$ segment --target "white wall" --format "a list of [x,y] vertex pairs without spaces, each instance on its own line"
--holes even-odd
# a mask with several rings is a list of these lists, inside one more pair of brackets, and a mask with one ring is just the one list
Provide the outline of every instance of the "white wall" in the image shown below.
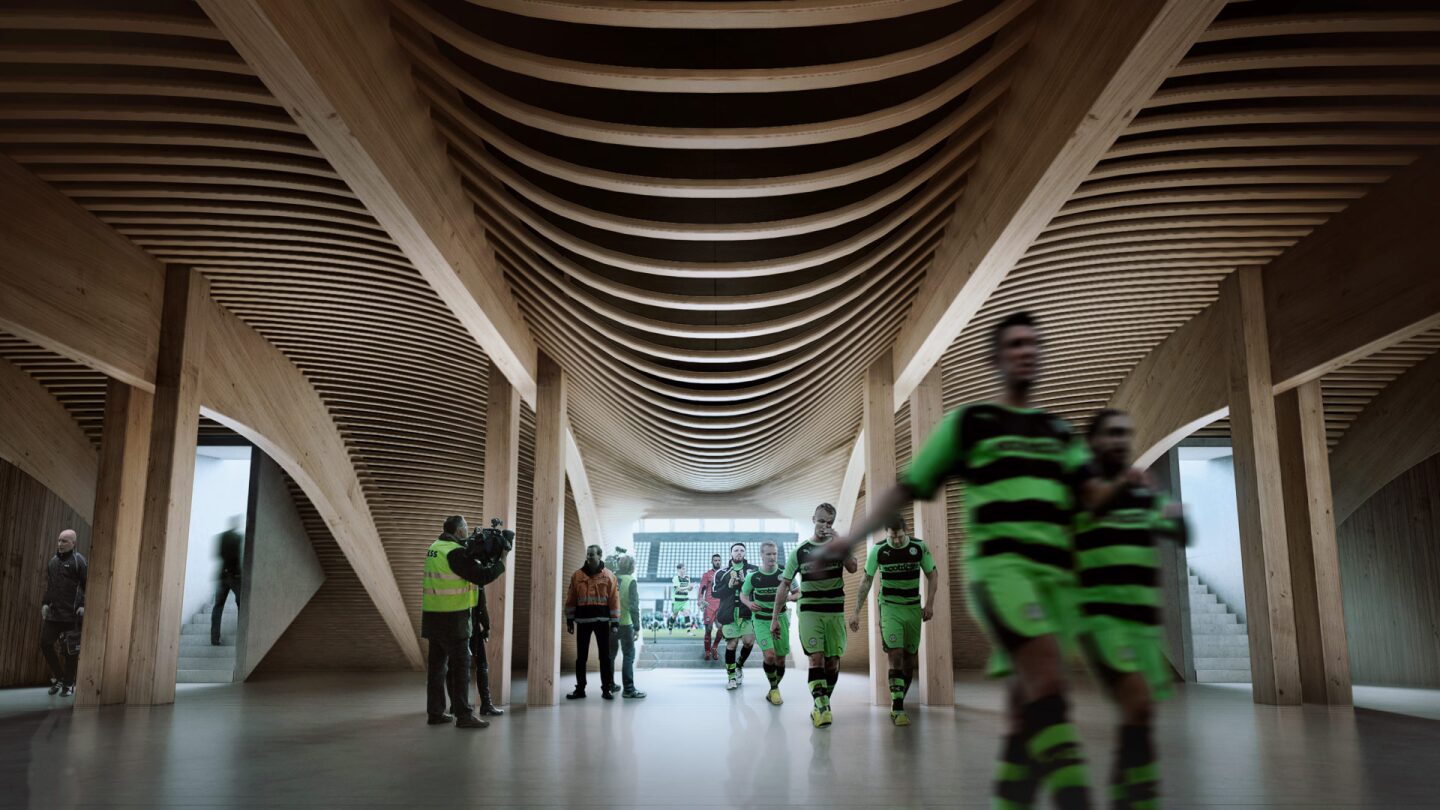
[[[187,622],[204,606],[213,600],[219,569],[216,536],[228,528],[230,516],[241,515],[240,531],[244,533],[250,474],[250,448],[223,448],[225,455],[240,455],[244,458],[217,458],[212,455],[223,450],[202,447],[197,452],[192,502],[182,615],[182,621]],[[235,608],[233,598],[227,602],[227,611]]]
[[1215,456],[1220,452],[1229,453],[1228,448],[1181,447],[1179,452],[1180,487],[1193,542],[1186,552],[1188,567],[1244,621],[1245,617],[1244,589],[1240,553],[1233,455]]
[[258,451],[253,457],[252,532],[244,562],[243,585],[247,608],[239,623],[237,645],[237,681],[246,679],[313,596],[326,578],[279,465]]

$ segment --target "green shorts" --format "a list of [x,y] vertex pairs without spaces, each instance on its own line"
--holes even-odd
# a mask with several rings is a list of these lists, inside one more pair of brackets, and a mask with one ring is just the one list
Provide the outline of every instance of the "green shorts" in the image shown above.
[[1014,673],[1009,654],[1030,640],[1041,636],[1054,635],[1060,643],[1062,654],[1068,655],[1073,649],[1076,632],[1078,605],[1075,580],[1063,572],[1037,571],[1037,565],[1005,565],[990,567],[982,578],[971,580],[972,612],[986,630],[992,641],[992,651],[986,674],[992,677],[1004,677]]
[[788,613],[779,615],[780,623],[780,634],[778,638],[771,634],[771,620],[753,619],[755,628],[756,646],[761,652],[774,649],[776,655],[782,658],[788,656],[790,648],[790,625]]
[[753,642],[755,634],[755,630],[751,619],[746,618],[744,619],[736,619],[729,623],[722,626],[722,635],[726,640],[735,639],[743,639],[748,638]]
[[671,610],[672,614],[678,614],[687,612],[688,608],[689,600],[672,600]]
[[1172,674],[1163,652],[1161,627],[1108,616],[1090,616],[1084,618],[1080,635],[1080,646],[1095,676],[1109,688],[1123,677],[1135,673],[1141,674],[1149,685],[1151,696],[1156,701],[1170,696],[1173,682]]
[[902,649],[909,653],[918,653],[920,645],[923,620],[921,607],[917,605],[913,606],[882,605],[880,607],[880,621],[882,648],[887,651]]
[[838,657],[844,654],[847,639],[845,622],[843,613],[834,613],[806,611],[801,607],[798,622],[802,650],[808,655],[822,653],[827,658]]

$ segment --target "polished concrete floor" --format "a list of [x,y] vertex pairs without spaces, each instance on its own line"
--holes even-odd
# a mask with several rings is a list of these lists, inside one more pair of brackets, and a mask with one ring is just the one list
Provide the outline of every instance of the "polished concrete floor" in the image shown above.
[[[483,732],[424,725],[422,674],[299,675],[238,685],[182,686],[174,707],[73,712],[41,690],[0,691],[0,806],[269,807],[379,806],[779,806],[870,807],[986,807],[992,758],[1001,724],[1001,692],[995,684],[970,679],[958,685],[956,710],[919,710],[910,728],[892,728],[885,711],[865,705],[866,685],[859,676],[843,676],[835,700],[835,726],[825,731],[810,728],[803,676],[792,672],[783,686],[788,703],[777,709],[764,703],[764,678],[757,669],[741,692],[726,693],[716,672],[673,670],[643,673],[640,684],[651,696],[639,702],[588,700],[548,709],[514,711]],[[1172,807],[1434,807],[1440,804],[1440,721],[1372,709],[1274,708],[1254,706],[1245,690],[1191,685],[1163,707],[1158,723],[1167,804]],[[1108,706],[1083,684],[1076,695],[1077,717],[1096,779],[1108,771],[1114,722]]]

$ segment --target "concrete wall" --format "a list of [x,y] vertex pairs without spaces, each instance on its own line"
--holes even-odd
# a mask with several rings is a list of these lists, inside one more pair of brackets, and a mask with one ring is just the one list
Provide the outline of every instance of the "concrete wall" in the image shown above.
[[[207,449],[202,447],[197,454],[193,490],[182,613],[182,622],[188,622],[195,613],[213,600],[219,569],[216,537],[228,527],[232,516],[241,515],[241,531],[244,530],[250,475],[250,460],[247,453],[246,458],[218,458],[206,455]],[[227,603],[227,609],[233,609],[233,603]]]
[[318,590],[326,577],[280,468],[262,453],[256,451],[252,467],[249,528],[242,589],[245,608],[241,615],[237,645],[237,681],[246,679]]
[[1383,487],[1336,529],[1352,675],[1354,683],[1440,689],[1440,455],[1431,457]]
[[1203,458],[1214,453],[1212,448],[1180,447],[1179,452],[1180,487],[1186,507],[1193,542],[1186,554],[1187,565],[1244,621],[1245,617],[1244,587],[1240,553],[1233,456]]

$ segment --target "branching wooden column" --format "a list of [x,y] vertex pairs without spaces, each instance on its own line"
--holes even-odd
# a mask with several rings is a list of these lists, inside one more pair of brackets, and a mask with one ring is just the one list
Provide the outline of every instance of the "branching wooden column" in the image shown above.
[[1234,451],[1237,506],[1254,697],[1255,702],[1267,704],[1297,704],[1301,702],[1294,615],[1275,411],[1260,267],[1246,267],[1236,272],[1222,287],[1221,295],[1228,314],[1230,413]]
[[89,564],[86,607],[77,677],[76,706],[87,707],[124,703],[125,699],[140,543],[152,415],[152,394],[112,378],[107,385],[104,425]]
[[[867,509],[872,509],[878,497],[896,482],[895,455],[894,379],[892,355],[887,351],[867,368],[864,389],[863,425],[865,448],[865,478],[867,490]],[[871,689],[876,705],[888,705],[890,701],[888,678],[888,659],[884,651],[879,625],[878,597],[880,589],[878,583],[870,591],[867,616]],[[867,550],[875,543],[884,541],[877,537],[864,545]]]
[[529,603],[530,634],[527,673],[527,706],[548,706],[557,704],[560,658],[561,606],[565,497],[565,432],[567,428],[567,387],[564,372],[554,360],[541,353],[537,370],[536,437],[534,486],[533,549]]
[[1334,516],[1321,383],[1315,379],[1276,397],[1276,407],[1291,582],[1293,588],[1299,669],[1304,702],[1350,706],[1352,692]]
[[127,683],[127,705],[155,705],[172,703],[174,698],[200,401],[200,368],[207,330],[208,282],[197,271],[175,266],[167,268],[143,510],[140,551],[138,558]]
[[[932,620],[923,625],[918,680],[920,702],[933,706],[954,706],[954,678],[951,624],[952,609],[949,588],[948,528],[946,497],[943,488],[932,501],[916,501],[914,535],[927,543],[935,563],[939,583],[932,606],[934,613]],[[912,459],[943,417],[941,369],[937,365],[921,381],[910,397]],[[921,588],[926,588],[922,573]]]
[[[488,526],[490,518],[500,517],[507,528],[514,530],[517,513],[517,493],[520,397],[518,392],[497,366],[491,364],[488,382],[483,504],[483,512],[477,525]],[[492,692],[497,704],[505,705],[510,702],[513,647],[513,617],[514,579],[512,554],[507,560],[507,572],[486,587],[486,600],[491,623],[490,637],[486,644]]]

